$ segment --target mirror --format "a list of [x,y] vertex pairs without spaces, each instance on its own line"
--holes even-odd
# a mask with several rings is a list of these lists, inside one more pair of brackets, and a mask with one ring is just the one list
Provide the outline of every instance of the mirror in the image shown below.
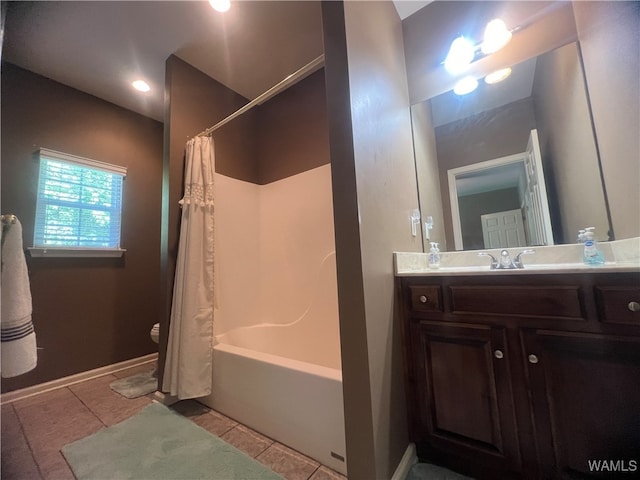
[[420,205],[423,218],[434,216],[434,227],[425,241],[437,241],[443,251],[575,243],[578,230],[593,225],[599,241],[613,239],[608,209],[579,43],[568,34],[568,40],[542,50],[537,56],[521,58],[519,62],[498,65],[511,68],[511,75],[499,83],[487,84],[480,79],[478,89],[466,95],[457,95],[450,89],[411,106]]

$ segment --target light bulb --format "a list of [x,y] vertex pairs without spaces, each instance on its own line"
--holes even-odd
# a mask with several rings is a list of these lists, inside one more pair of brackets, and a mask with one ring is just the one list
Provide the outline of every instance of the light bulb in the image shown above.
[[499,19],[493,19],[486,26],[484,34],[484,40],[481,46],[481,51],[485,54],[491,54],[501,49],[511,40],[512,34],[507,28],[504,22]]
[[146,92],[150,91],[150,86],[143,80],[137,80],[132,82],[132,86],[137,90],[142,92]]
[[210,5],[217,11],[220,12],[225,12],[229,10],[230,8],[230,0],[209,0]]
[[474,77],[468,76],[458,81],[455,86],[453,90],[455,94],[460,95],[465,95],[475,90],[478,86],[478,81]]
[[486,76],[484,80],[486,84],[493,84],[498,83],[506,79],[510,75],[512,71],[510,67],[508,67],[491,73]]
[[450,73],[455,74],[464,71],[473,60],[475,55],[475,48],[471,42],[462,36],[460,36],[453,41],[444,63],[446,70]]

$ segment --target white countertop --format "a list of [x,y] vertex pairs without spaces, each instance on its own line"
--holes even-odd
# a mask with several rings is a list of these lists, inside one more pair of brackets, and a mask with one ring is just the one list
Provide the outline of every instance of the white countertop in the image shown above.
[[[601,265],[586,265],[581,262],[582,246],[577,244],[537,247],[532,247],[536,253],[520,257],[525,265],[523,269],[490,269],[490,258],[478,255],[478,251],[442,252],[440,268],[432,269],[428,267],[428,254],[420,252],[394,252],[394,270],[396,276],[420,276],[431,275],[435,276],[494,275],[557,274],[582,273],[599,273],[640,272],[640,237],[630,239],[608,242],[601,242],[599,246],[603,252],[606,262]],[[513,259],[525,247],[507,249]],[[485,250],[499,259],[501,249]]]

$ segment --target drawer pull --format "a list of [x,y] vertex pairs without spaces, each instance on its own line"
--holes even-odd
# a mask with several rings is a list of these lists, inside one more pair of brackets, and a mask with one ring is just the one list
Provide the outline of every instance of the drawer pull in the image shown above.
[[536,355],[532,354],[531,353],[528,357],[528,359],[529,363],[533,364],[537,364],[539,361],[538,357]]
[[495,350],[494,353],[495,358],[500,359],[501,359],[505,356],[504,355],[502,351],[498,349],[499,350]]
[[424,304],[426,304],[429,300],[428,296],[422,295],[419,297],[419,301]]
[[640,303],[633,301],[628,304],[628,309],[633,312],[637,312],[640,311]]

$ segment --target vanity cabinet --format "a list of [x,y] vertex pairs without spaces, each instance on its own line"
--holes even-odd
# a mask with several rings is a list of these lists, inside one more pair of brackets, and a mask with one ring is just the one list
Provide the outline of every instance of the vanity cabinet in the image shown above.
[[610,478],[610,470],[602,477],[590,469],[590,462],[613,461],[628,477],[640,474],[640,312],[632,302],[640,302],[640,273],[538,274],[495,274],[468,276],[425,275],[397,277],[397,290],[405,363],[405,377],[411,435],[421,459],[441,464],[477,478],[577,479],[581,478]]

